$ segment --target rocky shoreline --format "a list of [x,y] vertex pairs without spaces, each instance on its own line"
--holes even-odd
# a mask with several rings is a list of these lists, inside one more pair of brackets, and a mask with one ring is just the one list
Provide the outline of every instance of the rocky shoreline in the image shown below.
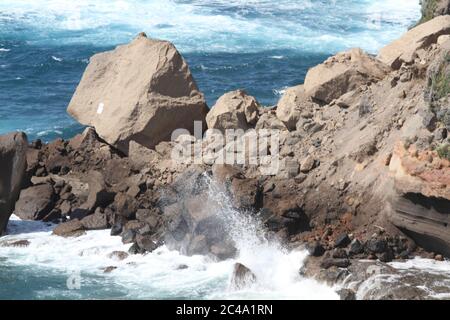
[[[368,264],[391,271],[386,263],[420,256],[441,261],[450,256],[450,243],[448,224],[450,209],[450,142],[447,136],[450,125],[450,15],[424,0],[424,22],[407,32],[403,37],[382,49],[376,58],[357,48],[337,54],[309,71],[304,84],[288,89],[276,106],[264,107],[242,89],[223,95],[209,111],[184,59],[170,42],[151,39],[141,33],[131,43],[93,57],[68,108],[68,113],[88,128],[70,140],[59,139],[46,144],[39,140],[29,143],[23,132],[0,136],[0,231],[6,231],[7,222],[12,212],[24,220],[40,220],[59,224],[52,233],[64,237],[76,237],[90,230],[111,229],[111,236],[120,236],[123,243],[132,244],[129,253],[117,252],[118,256],[151,252],[163,244],[186,255],[202,254],[221,261],[236,255],[236,247],[223,226],[231,223],[211,208],[222,200],[211,198],[209,193],[226,194],[232,208],[261,222],[269,238],[276,238],[290,249],[305,247],[311,255],[301,273],[330,284],[353,282],[341,295],[346,299],[354,298],[356,289],[367,277]],[[268,131],[277,135],[266,147],[265,160],[277,161],[277,171],[268,171],[257,150],[239,150],[239,142],[250,137],[267,138]],[[187,150],[201,155],[201,161],[177,161],[175,155]],[[242,154],[244,163],[231,165],[219,160],[229,154]],[[217,139],[228,130],[240,130],[238,135],[223,145],[217,144]],[[448,1],[440,1],[447,10]]]

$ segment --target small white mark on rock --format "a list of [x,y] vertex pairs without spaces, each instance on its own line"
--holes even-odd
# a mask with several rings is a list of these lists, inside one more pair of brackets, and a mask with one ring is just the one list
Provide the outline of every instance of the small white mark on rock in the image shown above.
[[104,107],[104,103],[99,103],[97,110],[97,114],[99,114],[99,115],[103,113]]

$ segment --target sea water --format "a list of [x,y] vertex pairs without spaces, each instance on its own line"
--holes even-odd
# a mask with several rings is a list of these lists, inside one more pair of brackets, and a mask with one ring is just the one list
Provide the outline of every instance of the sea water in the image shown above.
[[172,41],[187,60],[200,89],[205,94],[210,107],[225,92],[243,88],[265,105],[274,105],[286,87],[301,84],[308,69],[336,52],[353,47],[361,47],[371,53],[398,37],[420,18],[419,0],[226,0],[51,0],[1,0],[0,5],[0,134],[14,130],[24,130],[31,139],[39,138],[48,141],[58,137],[69,138],[83,129],[65,111],[90,57],[97,52],[111,49],[120,44],[128,42],[143,30],[151,37]]

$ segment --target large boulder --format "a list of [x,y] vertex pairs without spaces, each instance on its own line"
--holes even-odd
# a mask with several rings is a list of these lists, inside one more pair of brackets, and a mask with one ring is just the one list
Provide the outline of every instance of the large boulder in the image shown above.
[[278,119],[282,121],[287,128],[291,131],[296,130],[296,126],[298,122],[302,115],[302,113],[310,109],[314,106],[314,104],[305,93],[304,85],[300,85],[294,87],[288,88],[285,93],[279,101],[277,105],[276,115]]
[[409,31],[399,39],[381,49],[377,57],[381,61],[395,69],[399,69],[403,63],[412,63],[416,57],[418,50],[425,48],[436,42],[441,35],[450,34],[450,15],[446,15],[437,17],[425,23],[419,25]]
[[340,53],[328,59],[323,63],[309,70],[306,76],[304,86],[305,91],[313,98],[321,102],[328,103],[348,92],[357,88],[363,85],[378,81],[384,78],[389,70],[385,65],[367,54],[360,49],[355,48],[346,52]]
[[119,46],[113,51],[97,54],[93,56],[68,107],[68,113],[82,124],[95,127],[96,131],[100,137],[128,155],[129,141],[135,141],[148,148],[152,148],[161,141],[170,140],[172,132],[177,129],[186,129],[193,133],[194,127],[194,120],[204,122],[207,111],[207,107],[202,93],[200,93],[187,64],[174,45],[169,42],[151,39],[141,34],[129,44]]
[[21,191],[19,199],[16,203],[15,210],[15,214],[24,220],[41,220],[45,217],[51,212],[54,207],[55,203],[55,195],[54,190],[51,184],[42,184],[38,185],[35,185]]
[[227,93],[220,97],[216,103],[209,112],[206,118],[207,124],[209,129],[217,129],[223,131],[227,129],[241,129],[246,130],[254,127],[257,121],[259,105],[255,98],[248,95],[244,90],[238,90]]
[[14,208],[15,203],[19,195],[27,167],[26,157],[28,144],[26,134],[18,132],[0,136],[0,236],[5,229],[10,216]]

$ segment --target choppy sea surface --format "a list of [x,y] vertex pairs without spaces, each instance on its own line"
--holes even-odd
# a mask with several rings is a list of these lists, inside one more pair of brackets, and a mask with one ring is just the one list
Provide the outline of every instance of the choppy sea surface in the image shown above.
[[91,55],[97,52],[111,49],[120,44],[128,42],[141,31],[145,31],[149,36],[172,41],[186,58],[201,90],[205,93],[210,107],[223,92],[240,88],[245,89],[263,104],[274,105],[286,87],[302,83],[308,68],[321,62],[328,56],[342,50],[358,46],[372,53],[399,36],[420,17],[419,0],[214,0],[32,0],[1,0],[0,5],[0,134],[14,130],[23,130],[33,139],[51,140],[57,137],[69,138],[81,130],[80,126],[65,113],[66,108]]
[[[405,0],[280,0],[276,1],[260,0],[243,1],[239,0],[76,0],[1,0],[0,5],[0,133],[23,129],[31,139],[38,138],[49,140],[59,137],[69,138],[83,129],[66,114],[65,110],[91,55],[130,41],[138,32],[145,31],[149,36],[172,41],[186,58],[201,90],[205,93],[210,107],[222,93],[239,88],[245,89],[265,105],[275,104],[285,88],[302,83],[308,69],[336,52],[357,46],[372,53],[399,36],[420,17],[419,1]],[[276,242],[264,240],[258,232],[254,222],[243,219],[242,214],[228,207],[216,207],[212,198],[211,209],[238,222],[232,234],[240,252],[236,259],[218,262],[202,256],[187,257],[163,247],[148,255],[130,256],[121,262],[108,256],[113,251],[127,251],[129,246],[121,243],[120,237],[109,237],[109,231],[91,231],[82,237],[64,239],[51,235],[53,226],[40,222],[22,221],[13,215],[8,227],[8,234],[0,240],[0,299],[240,299],[338,299],[335,289],[302,277],[299,272],[307,253],[301,250],[288,251]],[[237,291],[230,287],[230,279],[235,261],[243,263],[253,270],[259,280],[253,285]],[[394,266],[400,269],[439,269],[440,274],[450,271],[448,264],[420,260]],[[26,247],[10,247],[3,244],[26,239],[31,243]],[[110,273],[103,273],[106,267],[116,268]]]

